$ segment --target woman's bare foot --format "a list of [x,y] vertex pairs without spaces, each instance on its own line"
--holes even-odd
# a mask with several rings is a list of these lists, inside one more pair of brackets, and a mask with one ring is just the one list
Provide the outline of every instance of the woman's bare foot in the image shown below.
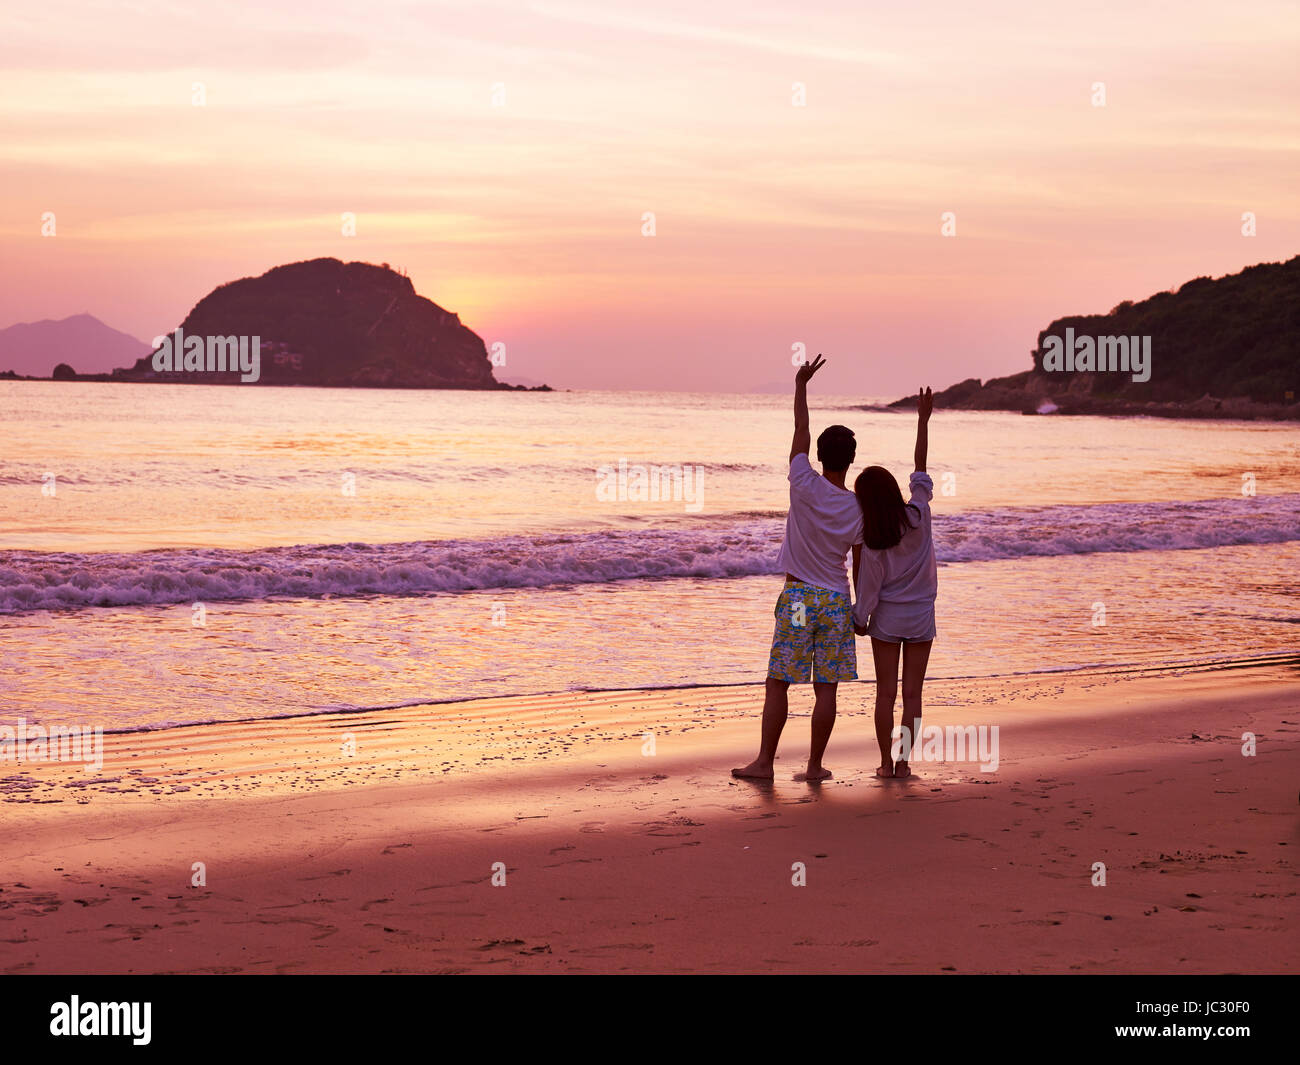
[[824,767],[814,767],[810,766],[803,772],[799,773],[794,776],[794,780],[798,782],[818,782],[832,778],[832,772]]
[[895,765],[894,772],[894,776],[898,778],[905,778],[911,776],[911,771],[907,761],[903,760],[899,760]]
[[877,777],[884,778],[891,778],[895,775],[893,765],[882,763],[882,765],[876,769],[875,774]]
[[731,774],[735,779],[773,780],[774,775],[772,762],[765,762],[760,759],[756,759],[748,765],[744,767],[732,769]]

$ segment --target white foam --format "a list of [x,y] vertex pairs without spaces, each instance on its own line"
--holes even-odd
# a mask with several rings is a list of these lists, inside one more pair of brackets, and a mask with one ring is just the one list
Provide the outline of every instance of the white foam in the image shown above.
[[[691,577],[724,578],[774,573],[783,521],[749,518],[726,524],[700,522],[699,527],[418,543],[321,545],[244,551],[191,549],[96,554],[0,552],[0,613],[102,606],[122,606],[279,597],[380,594],[397,595],[611,582],[617,580]],[[936,506],[935,537],[939,561],[949,563],[1089,553],[1173,550],[1300,540],[1300,495],[1206,501],[1125,503],[1004,509],[946,515]]]

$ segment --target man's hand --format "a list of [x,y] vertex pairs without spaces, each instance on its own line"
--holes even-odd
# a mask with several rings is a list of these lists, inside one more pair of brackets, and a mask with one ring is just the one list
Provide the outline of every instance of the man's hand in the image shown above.
[[794,406],[795,429],[790,454],[791,461],[799,454],[807,454],[811,446],[806,390],[807,383],[825,362],[820,352],[814,361],[801,365],[796,375]]
[[868,626],[860,626],[855,623],[854,627],[854,631],[857,636],[866,636],[868,633]]
[[812,362],[805,362],[798,370],[796,376],[796,383],[806,384],[812,377],[826,362],[820,352]]
[[933,399],[930,387],[926,387],[918,391],[918,416],[923,421],[928,421],[932,413],[933,407]]

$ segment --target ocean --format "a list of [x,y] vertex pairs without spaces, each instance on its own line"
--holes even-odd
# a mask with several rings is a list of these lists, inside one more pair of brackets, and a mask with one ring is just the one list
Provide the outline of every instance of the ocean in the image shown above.
[[[23,382],[0,382],[0,719],[131,729],[556,691],[750,683],[763,679],[780,576],[774,570],[787,500],[785,470],[792,425],[790,396],[625,392],[484,393]],[[1296,653],[1300,608],[1300,440],[1292,424],[935,411],[930,449],[940,586],[931,676],[959,678],[1054,672],[1206,667]],[[883,410],[881,397],[821,395],[813,388],[812,432],[837,421],[856,430],[861,466],[883,464],[907,483],[915,415]],[[860,673],[870,682],[870,647],[860,640]]]

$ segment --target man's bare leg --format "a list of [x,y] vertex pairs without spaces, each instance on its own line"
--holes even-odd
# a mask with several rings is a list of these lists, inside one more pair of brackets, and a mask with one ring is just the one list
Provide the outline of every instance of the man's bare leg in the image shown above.
[[[922,687],[933,641],[906,643],[903,649],[903,678],[902,683],[903,707],[902,725],[907,729],[913,748],[919,744],[917,730],[922,714]],[[910,776],[910,767],[906,761],[900,760],[895,767],[895,775],[901,777]]]
[[823,767],[822,760],[835,723],[837,712],[837,684],[814,682],[815,704],[812,717],[810,754],[805,773],[797,774],[795,779],[801,781],[818,781],[831,778],[832,773]]
[[778,744],[788,716],[788,694],[789,682],[769,677],[766,682],[760,753],[748,766],[732,769],[732,777],[749,779],[772,780],[774,774],[773,765]]
[[893,709],[897,695],[900,645],[872,637],[872,648],[876,680],[875,727],[878,744],[881,754],[881,764],[875,775],[882,777],[891,777],[896,775],[892,755]]

